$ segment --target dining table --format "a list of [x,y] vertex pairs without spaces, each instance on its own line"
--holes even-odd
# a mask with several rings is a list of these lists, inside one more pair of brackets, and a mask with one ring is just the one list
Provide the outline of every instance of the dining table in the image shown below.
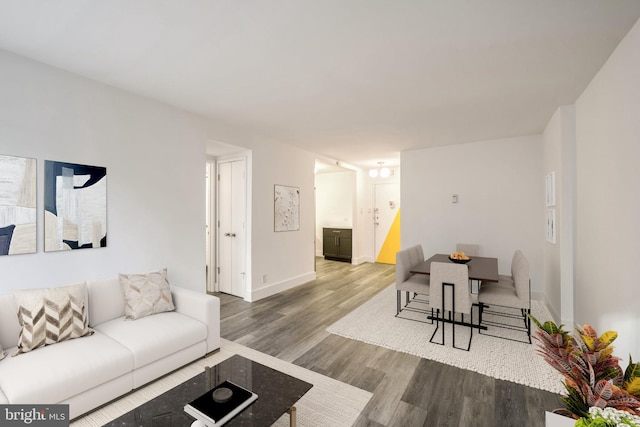
[[[466,264],[468,268],[469,280],[483,282],[481,281],[495,282],[499,282],[498,271],[498,258],[473,256]],[[412,267],[410,273],[430,275],[431,267],[431,262],[439,262],[452,263],[448,254],[435,254],[423,262]]]
[[[499,282],[498,271],[498,258],[473,256],[467,263],[470,285],[472,281],[478,281],[479,285],[482,281],[495,282]],[[432,262],[455,263],[450,259],[448,254],[435,254],[423,262],[412,267],[410,272],[416,274],[423,274],[430,275]],[[485,330],[488,328],[480,323],[476,324],[472,322],[460,322],[453,319],[442,316],[429,315],[428,319],[467,326],[481,330]]]

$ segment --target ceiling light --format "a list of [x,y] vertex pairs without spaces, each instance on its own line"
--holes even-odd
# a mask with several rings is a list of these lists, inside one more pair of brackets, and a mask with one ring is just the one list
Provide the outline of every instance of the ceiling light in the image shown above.
[[391,169],[383,166],[385,162],[378,162],[378,168],[373,168],[369,170],[369,176],[373,178],[375,178],[379,176],[382,178],[387,178],[392,175],[392,173]]

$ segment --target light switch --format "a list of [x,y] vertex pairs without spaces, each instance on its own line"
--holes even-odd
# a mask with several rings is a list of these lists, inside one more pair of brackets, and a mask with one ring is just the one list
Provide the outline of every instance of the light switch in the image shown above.
[[453,194],[452,197],[452,203],[456,204],[457,202],[458,204],[458,196],[457,194]]

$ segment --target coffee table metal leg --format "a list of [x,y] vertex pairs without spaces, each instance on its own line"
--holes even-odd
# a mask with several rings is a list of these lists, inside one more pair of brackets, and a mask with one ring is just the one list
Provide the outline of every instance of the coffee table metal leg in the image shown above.
[[296,427],[297,423],[296,422],[296,408],[294,405],[287,410],[287,412],[290,416],[290,427]]

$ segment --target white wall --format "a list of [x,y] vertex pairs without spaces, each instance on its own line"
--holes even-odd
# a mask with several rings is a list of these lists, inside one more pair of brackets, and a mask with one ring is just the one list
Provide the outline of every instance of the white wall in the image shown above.
[[640,22],[636,24],[576,102],[577,167],[577,228],[575,317],[578,324],[589,323],[600,332],[616,329],[619,333],[615,353],[626,362],[629,352],[636,359],[640,358],[640,311],[638,307],[638,259],[640,252],[640,143]]
[[[254,301],[315,279],[315,267],[314,235],[315,225],[314,180],[315,154],[284,144],[262,140],[247,140],[242,145],[252,149],[253,165],[250,180],[252,184],[251,229],[251,291],[249,300]],[[274,184],[293,186],[300,188],[300,231],[274,232]],[[226,140],[232,143],[239,142]]]
[[[481,255],[498,257],[500,274],[510,274],[511,260],[515,250],[521,249],[530,263],[533,291],[541,291],[542,269],[542,242],[544,238],[544,176],[542,172],[542,136],[530,136],[439,147],[430,149],[406,151],[401,154],[402,174],[401,194],[402,206],[402,220],[401,243],[403,248],[422,243],[426,257],[436,253],[449,253],[454,251],[457,242],[480,244]],[[452,194],[458,194],[459,203],[452,204]]]
[[[120,273],[146,272],[167,266],[170,283],[203,291],[205,287],[205,185],[204,178],[206,126],[204,120],[194,115],[4,52],[0,50],[0,154],[37,158],[38,171],[38,253],[0,257],[0,294],[15,289],[54,286],[99,278],[113,277]],[[108,244],[106,248],[43,253],[43,216],[44,202],[43,181],[44,159],[102,166],[107,167]]]
[[574,283],[575,194],[575,106],[562,106],[554,113],[543,134],[543,175],[555,172],[555,195],[556,205],[548,208],[556,210],[556,244],[543,241],[543,290],[545,297],[545,301],[556,322],[568,325],[573,325]]
[[344,172],[320,173],[315,175],[316,213],[316,231],[315,229],[316,243],[315,248],[317,256],[322,256],[323,250],[323,227],[349,228],[353,228],[354,219],[353,214],[355,202],[356,180],[356,171],[346,171]]

